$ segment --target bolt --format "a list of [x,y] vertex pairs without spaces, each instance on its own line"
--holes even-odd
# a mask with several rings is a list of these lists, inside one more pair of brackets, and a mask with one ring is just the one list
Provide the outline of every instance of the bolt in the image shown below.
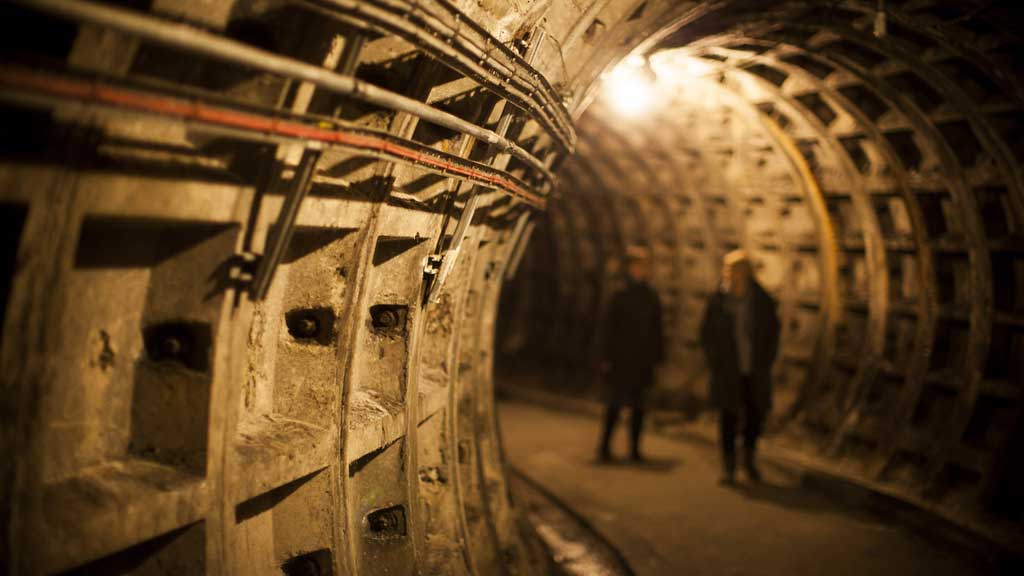
[[319,330],[319,324],[315,316],[303,316],[298,318],[291,324],[290,328],[293,335],[298,338],[311,338],[316,336]]
[[393,515],[388,513],[385,513],[374,516],[370,522],[371,530],[375,532],[381,532],[393,530],[397,526],[397,522]]
[[381,327],[386,328],[391,328],[395,327],[398,323],[398,319],[397,315],[394,311],[390,310],[384,310],[378,317],[378,322]]
[[183,349],[183,345],[180,339],[175,336],[167,336],[160,342],[160,346],[159,348],[162,356],[166,358],[176,358],[180,356]]
[[371,515],[369,519],[369,526],[371,531],[377,533],[395,531],[399,526],[399,520],[393,510],[385,510]]
[[406,525],[404,508],[400,505],[371,512],[367,517],[367,526],[371,534],[378,537],[389,538],[406,535]]
[[303,318],[300,322],[300,331],[306,334],[310,334],[315,333],[317,327],[317,323],[314,319],[310,318]]

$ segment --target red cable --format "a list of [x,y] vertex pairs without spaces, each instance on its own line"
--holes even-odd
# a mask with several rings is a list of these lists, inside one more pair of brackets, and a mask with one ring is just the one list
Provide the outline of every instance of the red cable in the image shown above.
[[0,82],[20,90],[30,90],[56,96],[88,101],[251,131],[267,133],[288,137],[336,144],[353,148],[376,151],[410,160],[416,163],[429,165],[448,173],[452,173],[495,186],[539,209],[543,209],[547,203],[544,198],[526,191],[507,179],[426,155],[414,149],[402,146],[386,140],[342,130],[328,130],[290,121],[236,111],[199,102],[129,90],[104,84],[73,79],[21,69],[0,69]]

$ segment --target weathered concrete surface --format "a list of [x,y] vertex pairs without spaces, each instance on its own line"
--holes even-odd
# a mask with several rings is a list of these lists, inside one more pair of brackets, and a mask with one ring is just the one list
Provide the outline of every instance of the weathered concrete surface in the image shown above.
[[[717,574],[740,575],[803,574],[862,575],[879,574],[964,575],[989,573],[978,561],[946,546],[922,538],[902,526],[884,523],[876,517],[841,505],[824,496],[801,488],[796,477],[782,469],[764,465],[765,483],[756,487],[743,482],[736,488],[719,487],[717,452],[710,446],[647,435],[643,443],[651,462],[637,467],[624,462],[598,466],[593,459],[600,424],[596,418],[554,411],[527,404],[508,401],[499,404],[499,416],[507,457],[513,465],[524,470],[562,500],[570,504],[620,550],[637,574]],[[620,431],[616,446],[619,455],[625,454],[625,435]]]
[[[0,2],[0,27],[6,30],[0,90],[0,361],[0,523],[0,572],[215,574],[533,574],[530,541],[509,502],[492,402],[495,337],[512,335],[552,379],[593,385],[600,316],[626,245],[649,247],[666,310],[670,352],[655,402],[679,397],[691,415],[702,409],[703,369],[694,330],[723,252],[741,246],[755,255],[761,280],[778,295],[785,332],[777,371],[776,408],[813,457],[824,455],[862,476],[953,510],[995,512],[1023,527],[1024,355],[1024,84],[1015,58],[1022,42],[1007,2],[936,0],[891,1],[883,14],[871,0],[515,0],[390,0],[382,1],[198,0]],[[679,74],[647,121],[627,123],[598,97],[604,77],[629,53],[672,56]],[[518,283],[505,288],[530,229],[538,231]],[[494,329],[501,293],[519,294],[505,315],[513,329]],[[346,88],[349,76],[394,95],[383,100]],[[873,32],[879,17],[892,19],[887,35]]]

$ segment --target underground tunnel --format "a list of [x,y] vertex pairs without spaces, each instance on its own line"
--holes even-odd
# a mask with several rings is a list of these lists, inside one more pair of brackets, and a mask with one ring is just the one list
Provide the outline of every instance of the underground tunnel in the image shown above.
[[[7,574],[678,574],[691,561],[695,574],[909,573],[962,548],[977,573],[1012,573],[1024,552],[1024,81],[1020,9],[1010,0],[14,0],[0,4],[0,209],[3,221],[0,356],[2,360],[0,563]],[[813,489],[929,534],[883,570],[887,547],[853,543],[827,525],[834,513],[777,505],[809,534],[820,564],[741,564],[730,554],[662,560],[670,536],[702,550],[754,525],[703,522],[701,511],[723,498],[720,514],[785,525],[764,503],[699,476],[718,432],[700,326],[706,303],[719,289],[723,255],[745,252],[758,281],[775,302],[780,332],[763,447],[764,463],[803,478],[788,503]],[[671,472],[594,465],[608,310],[636,249],[644,252],[662,313],[665,350],[647,397],[646,445],[655,456],[686,453]],[[567,543],[542,510],[562,514],[619,568],[566,568]],[[630,506],[642,510],[668,482],[675,516],[626,530]],[[587,457],[557,461],[573,445]]]

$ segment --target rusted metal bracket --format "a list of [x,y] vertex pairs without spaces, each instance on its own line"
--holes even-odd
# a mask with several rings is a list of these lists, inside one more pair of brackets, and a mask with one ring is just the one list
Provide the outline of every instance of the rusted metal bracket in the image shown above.
[[479,196],[475,188],[466,203],[454,232],[451,245],[443,253],[428,256],[424,272],[435,276],[428,290],[427,301],[436,302],[442,288],[457,261],[467,231],[479,203]]

